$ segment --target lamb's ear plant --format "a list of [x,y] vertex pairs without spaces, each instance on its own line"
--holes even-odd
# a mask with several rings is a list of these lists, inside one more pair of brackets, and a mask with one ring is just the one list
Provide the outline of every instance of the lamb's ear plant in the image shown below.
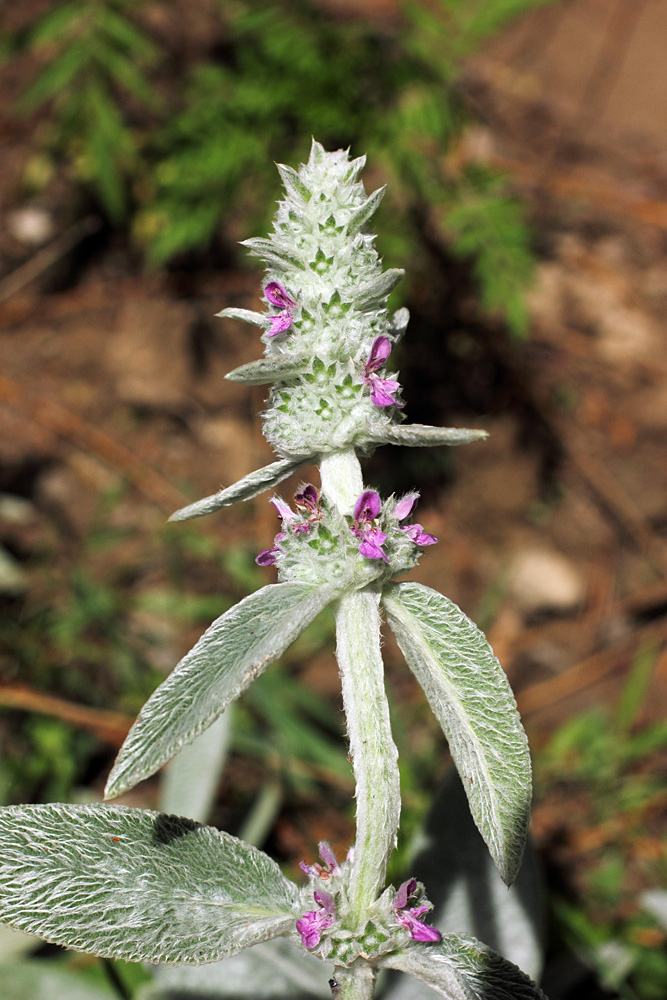
[[248,321],[258,329],[265,347],[264,357],[229,374],[235,382],[272,384],[263,420],[265,434],[280,458],[216,494],[176,512],[174,521],[196,517],[272,488],[305,463],[319,463],[321,485],[302,484],[291,505],[277,495],[270,498],[281,524],[272,545],[257,556],[259,565],[277,567],[279,582],[267,584],[217,619],[145,705],[119,753],[105,792],[111,800],[154,773],[212,723],[328,604],[333,606],[337,631],[337,653],[356,790],[357,838],[345,859],[337,858],[326,842],[319,844],[320,859],[301,862],[307,884],[295,884],[265,853],[228,834],[190,819],[121,806],[57,804],[9,807],[0,811],[0,911],[3,921],[56,943],[111,958],[178,965],[214,962],[281,935],[332,966],[331,992],[342,1000],[371,998],[378,971],[395,968],[415,977],[441,997],[487,1000],[544,996],[520,970],[476,940],[440,931],[429,923],[426,887],[410,877],[397,888],[386,885],[387,864],[396,842],[400,810],[399,774],[384,685],[380,627],[384,615],[445,733],[476,824],[504,881],[509,885],[519,872],[529,819],[531,776],[527,743],[508,682],[484,635],[451,601],[423,584],[393,581],[416,565],[422,549],[438,541],[412,518],[419,494],[382,498],[363,481],[359,457],[385,443],[421,447],[469,443],[485,436],[481,431],[430,427],[405,423],[399,382],[387,368],[392,349],[407,328],[407,309],[389,316],[386,299],[403,272],[382,269],[368,226],[384,192],[367,195],[357,177],[365,162],[313,143],[309,161],[298,170],[278,166],[287,191],[269,238],[247,240],[248,249],[267,263],[265,313],[226,308],[220,315]]

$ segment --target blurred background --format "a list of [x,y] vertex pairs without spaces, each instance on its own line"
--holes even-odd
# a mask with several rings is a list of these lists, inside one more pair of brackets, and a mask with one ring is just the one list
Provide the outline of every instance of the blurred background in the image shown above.
[[[198,522],[166,527],[167,514],[272,460],[257,419],[265,392],[225,382],[224,373],[261,353],[253,330],[213,315],[226,305],[258,308],[261,272],[236,243],[266,232],[281,190],[273,161],[296,165],[308,157],[310,139],[368,154],[365,187],[390,186],[376,223],[385,265],[408,270],[391,302],[411,309],[409,333],[397,353],[410,421],[488,428],[488,442],[429,454],[384,448],[365,464],[366,482],[387,492],[421,488],[420,521],[441,540],[413,576],[447,594],[487,631],[513,685],[533,748],[536,784],[533,836],[544,874],[549,916],[546,988],[552,998],[664,998],[667,992],[666,810],[667,736],[667,349],[667,0],[22,0],[0,1],[0,687],[0,802],[98,800],[115,753],[142,703],[215,616],[273,577],[252,561],[276,533],[274,511],[263,496]],[[293,875],[323,837],[344,851],[353,838],[354,815],[330,619],[324,615],[242,699],[235,714],[230,754],[211,819],[234,834],[249,828]],[[389,636],[384,650],[405,794],[402,836],[392,876],[398,878],[416,832],[448,767],[446,744]],[[154,807],[157,781],[144,784],[122,801]],[[301,476],[281,490],[289,498]]]

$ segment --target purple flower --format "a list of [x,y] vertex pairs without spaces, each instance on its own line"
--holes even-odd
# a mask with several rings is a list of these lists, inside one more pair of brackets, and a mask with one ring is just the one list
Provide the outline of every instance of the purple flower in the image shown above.
[[318,850],[321,859],[324,863],[324,867],[317,862],[312,865],[308,865],[305,861],[300,861],[300,868],[307,874],[323,880],[327,880],[335,875],[339,875],[341,871],[334,853],[328,842],[321,841],[318,846]]
[[255,559],[256,564],[260,566],[269,566],[275,564],[280,551],[279,542],[283,540],[286,536],[286,533],[281,531],[274,538],[274,544],[271,549],[263,550],[259,553]]
[[381,501],[377,491],[368,490],[363,492],[356,502],[354,510],[354,522],[351,528],[352,533],[360,540],[358,551],[365,557],[371,559],[381,559],[388,563],[388,559],[382,548],[387,537],[374,522],[381,512]]
[[309,911],[296,921],[296,929],[301,936],[304,947],[311,949],[317,947],[321,939],[323,931],[332,926],[335,920],[335,907],[334,898],[328,893],[322,890],[315,890],[313,894],[315,902],[320,908],[314,911]]
[[414,878],[405,882],[400,886],[393,903],[396,918],[399,923],[406,928],[413,939],[422,942],[440,942],[441,934],[437,929],[424,923],[419,918],[431,909],[430,904],[423,904],[413,907],[407,908],[408,899],[414,894],[417,887],[417,883]]
[[269,317],[270,328],[266,336],[273,337],[286,332],[291,327],[293,320],[293,311],[297,304],[280,284],[276,282],[269,282],[264,290],[265,296],[270,304],[280,309],[279,315]]
[[[409,525],[400,525],[399,529],[404,533],[416,544],[422,546],[427,546],[437,543],[438,539],[434,536],[425,532],[420,524],[417,523]],[[397,520],[401,521],[408,517],[412,512],[416,504],[420,494],[416,492],[407,495],[397,502],[392,513]]]
[[300,509],[309,511],[309,517],[315,515],[320,516],[320,499],[318,490],[311,483],[301,487],[294,496],[295,502]]
[[[321,520],[320,497],[318,490],[310,483],[302,486],[295,495],[295,501],[298,508],[303,512],[308,511],[308,518],[304,520],[302,514],[294,512],[288,504],[279,496],[272,497],[269,502],[273,505],[284,526],[288,524],[294,535],[310,532],[313,522]],[[281,531],[275,536],[273,547],[259,553],[254,562],[261,566],[268,566],[276,563],[280,548],[278,543],[287,537],[286,531]]]
[[377,370],[383,366],[387,360],[391,351],[391,342],[387,336],[379,336],[373,342],[368,360],[364,364],[362,375],[362,381],[371,387],[371,400],[376,406],[384,407],[393,405],[400,407],[404,405],[396,400],[394,395],[400,387],[399,381],[391,379],[382,379],[376,374]]

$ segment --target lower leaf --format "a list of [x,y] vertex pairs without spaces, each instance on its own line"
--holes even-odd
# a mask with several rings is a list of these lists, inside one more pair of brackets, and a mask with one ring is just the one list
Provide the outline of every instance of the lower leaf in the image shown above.
[[299,890],[267,855],[224,832],[175,816],[122,807],[51,804],[0,808],[0,919],[16,929],[36,934],[49,942],[111,958],[154,963],[193,964],[216,961],[252,945],[289,932],[293,925]]

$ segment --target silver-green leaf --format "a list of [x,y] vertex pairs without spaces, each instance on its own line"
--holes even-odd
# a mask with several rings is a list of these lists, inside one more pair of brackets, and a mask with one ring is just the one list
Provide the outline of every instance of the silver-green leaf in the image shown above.
[[390,424],[373,434],[373,441],[378,444],[389,444],[412,447],[426,447],[449,446],[472,443],[479,440],[483,440],[488,437],[487,431],[476,429],[440,427],[418,424]]
[[228,307],[214,315],[219,318],[227,318],[242,321],[258,327],[269,327],[268,319],[266,314],[242,308]]
[[312,360],[312,354],[282,354],[275,356],[267,357],[242,365],[228,373],[225,377],[231,381],[251,385],[260,385],[278,381],[285,381],[298,375],[309,366]]
[[269,585],[250,595],[217,619],[145,704],[122,746],[109,778],[105,792],[107,798],[115,797],[151,775],[214,721],[269,664],[277,658],[336,595],[334,588],[291,582]]
[[510,885],[519,871],[528,828],[531,796],[531,765],[527,741],[508,681],[484,634],[449,600],[432,589],[416,583],[398,583],[387,588],[384,597],[388,620],[408,664],[415,674],[448,740],[451,754],[464,785],[474,820],[504,881]]
[[404,276],[404,270],[392,268],[385,271],[369,282],[360,286],[354,290],[353,294],[356,307],[360,309],[369,309],[383,302]]
[[301,270],[305,268],[304,261],[293,252],[292,246],[273,239],[257,238],[252,238],[241,241],[241,245],[249,249],[252,254],[262,259],[275,268],[282,270],[288,270],[293,267]]
[[377,210],[383,198],[386,191],[386,186],[383,186],[372,193],[363,204],[356,209],[350,217],[346,225],[346,231],[348,236],[352,236],[364,227],[368,221]]
[[18,929],[32,932],[52,943],[116,959],[177,964],[211,962],[234,954],[251,945],[290,932],[300,891],[267,855],[226,833],[174,816],[117,806],[51,804],[38,806],[13,806],[0,810],[0,919]]
[[234,484],[221,490],[214,494],[194,502],[178,510],[170,516],[169,521],[180,521],[192,519],[212,513],[235,502],[249,500],[280,483],[304,465],[315,460],[314,455],[302,458],[279,460],[249,474]]
[[[425,984],[445,1000],[547,1000],[545,994],[520,970],[495,952],[475,940],[452,934],[444,936],[440,944],[416,945],[404,951],[388,955],[381,963],[386,967],[409,974]],[[411,991],[398,989],[395,995],[412,996]],[[394,992],[390,989],[387,994],[387,1000],[394,1000]]]

